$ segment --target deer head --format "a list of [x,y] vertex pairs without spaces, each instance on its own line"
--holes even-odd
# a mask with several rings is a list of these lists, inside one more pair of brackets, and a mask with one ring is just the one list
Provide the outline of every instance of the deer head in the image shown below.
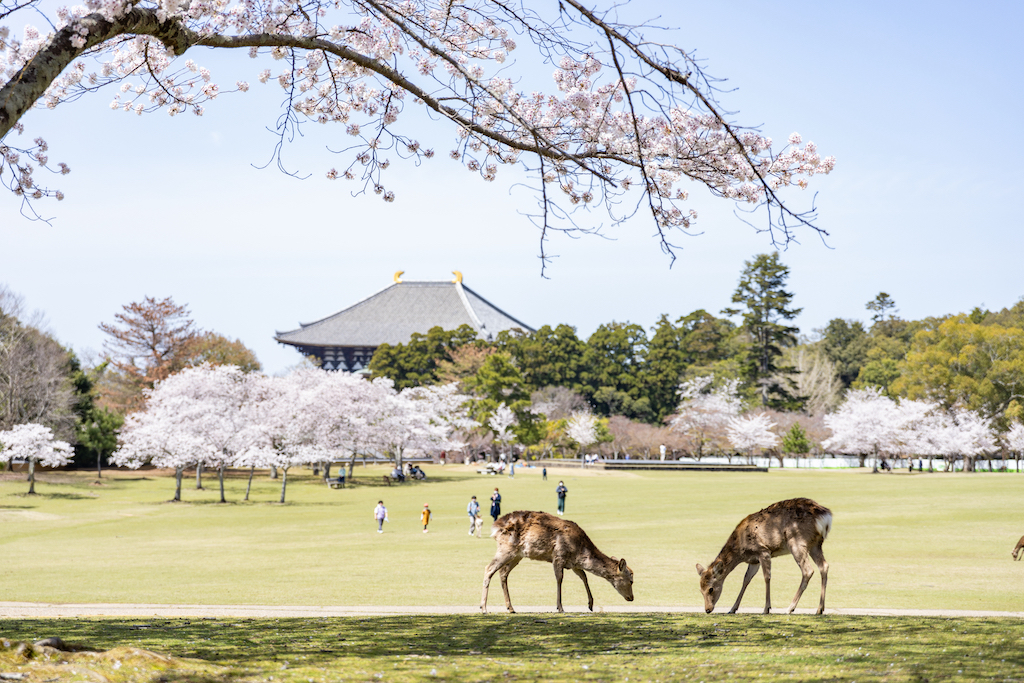
[[633,601],[634,597],[632,588],[633,580],[633,572],[627,565],[625,559],[619,559],[615,572],[609,579],[615,589],[628,601]]
[[700,564],[696,564],[696,569],[700,578],[700,588],[704,598],[706,613],[711,613],[720,597],[723,589],[725,575],[720,564],[714,562],[712,566],[706,569]]

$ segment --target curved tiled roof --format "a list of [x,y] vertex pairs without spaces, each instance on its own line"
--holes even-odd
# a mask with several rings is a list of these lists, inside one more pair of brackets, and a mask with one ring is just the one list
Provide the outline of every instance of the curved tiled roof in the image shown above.
[[534,330],[498,308],[460,282],[442,281],[411,281],[396,283],[348,308],[316,322],[301,325],[299,329],[277,333],[275,339],[281,343],[299,346],[374,347],[387,343],[391,345],[408,342],[414,332],[425,334],[433,327],[439,326],[446,330],[453,330],[464,324],[471,325],[482,339],[492,339],[502,330],[517,328],[527,331]]

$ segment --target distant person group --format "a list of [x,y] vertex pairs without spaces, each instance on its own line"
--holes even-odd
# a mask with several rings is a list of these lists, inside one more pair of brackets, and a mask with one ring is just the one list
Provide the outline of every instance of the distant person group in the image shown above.
[[[468,535],[481,537],[483,524],[482,507],[478,498],[474,494],[467,505],[466,512],[469,519]],[[490,504],[489,513],[494,523],[502,516],[502,496],[498,487],[495,487],[490,497]],[[383,533],[384,523],[388,521],[388,510],[381,499],[373,510],[373,517],[377,525],[377,533]],[[563,481],[559,481],[555,490],[558,515],[564,515],[566,499],[568,490]],[[428,504],[424,504],[421,514],[422,529],[423,533],[427,533],[432,514]],[[409,475],[425,479],[426,475],[420,468],[410,465]],[[392,478],[404,481],[406,476],[402,469],[396,468],[391,474]],[[547,481],[547,470],[543,467],[542,474],[542,480]],[[417,470],[421,475],[416,475]]]

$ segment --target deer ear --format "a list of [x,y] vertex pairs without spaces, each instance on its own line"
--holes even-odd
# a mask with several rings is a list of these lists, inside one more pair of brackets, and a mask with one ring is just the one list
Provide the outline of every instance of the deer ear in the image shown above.
[[696,568],[698,575],[703,575],[705,571],[705,569],[701,564],[697,563]]
[[621,560],[620,558],[618,565],[619,571],[623,571],[627,568],[627,564],[624,558],[622,558]]

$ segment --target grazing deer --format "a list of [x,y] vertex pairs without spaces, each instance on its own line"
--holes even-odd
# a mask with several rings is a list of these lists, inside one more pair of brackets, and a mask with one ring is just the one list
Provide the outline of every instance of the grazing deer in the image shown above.
[[791,553],[802,572],[802,580],[787,614],[794,611],[813,573],[812,561],[819,567],[822,583],[821,597],[817,614],[824,612],[828,565],[823,555],[822,545],[830,530],[832,522],[832,511],[807,498],[797,498],[776,503],[743,519],[734,530],[716,559],[705,569],[701,564],[696,565],[707,614],[711,613],[721,595],[724,580],[740,564],[746,562],[748,565],[739,594],[729,613],[735,613],[747,587],[760,565],[766,584],[765,614],[769,614],[771,607],[770,590],[771,558]]
[[1024,553],[1021,553],[1022,548],[1024,548],[1024,536],[1022,536],[1012,553],[1013,560],[1020,560]]
[[497,542],[497,553],[485,569],[481,610],[486,612],[489,583],[495,572],[499,573],[507,609],[511,614],[515,611],[511,604],[507,583],[508,574],[525,558],[552,563],[557,585],[556,610],[563,613],[561,585],[564,570],[569,569],[582,579],[587,592],[589,611],[593,610],[593,599],[584,570],[608,580],[628,602],[634,599],[632,590],[633,574],[623,558],[618,560],[602,553],[576,523],[542,512],[516,511],[500,517],[493,525],[491,535]]

